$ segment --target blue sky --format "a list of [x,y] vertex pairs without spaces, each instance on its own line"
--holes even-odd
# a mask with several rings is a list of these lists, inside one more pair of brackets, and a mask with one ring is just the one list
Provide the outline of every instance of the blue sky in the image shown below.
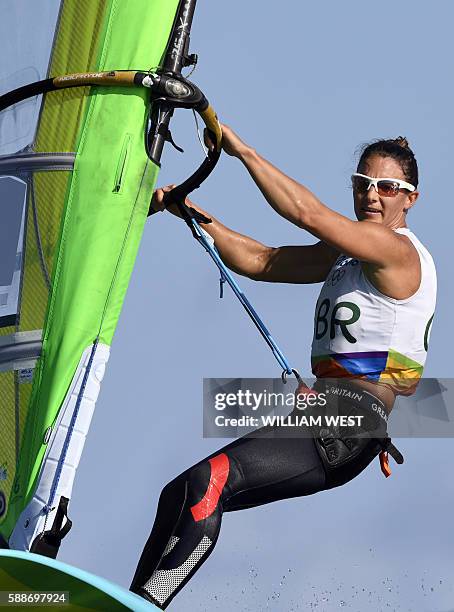
[[[355,168],[357,146],[376,137],[407,136],[420,165],[420,200],[409,218],[409,224],[436,259],[439,282],[438,306],[425,375],[449,378],[449,299],[452,214],[450,194],[453,87],[450,78],[452,4],[438,1],[436,8],[404,2],[367,5],[363,3],[231,2],[227,5],[199,1],[192,37],[192,50],[199,52],[200,64],[192,78],[205,90],[222,118],[269,160],[314,191],[325,203],[344,214],[351,216],[350,172]],[[217,271],[180,222],[165,214],[154,217],[148,224],[118,330],[108,370],[75,487],[72,508],[75,526],[62,551],[62,558],[126,585],[153,521],[159,491],[169,479],[219,446],[221,440],[202,440],[201,383],[202,377],[277,376],[280,372],[252,325],[228,290],[223,301],[218,299]],[[306,610],[318,603],[318,610],[409,610],[446,612],[454,608],[451,511],[454,493],[450,475],[452,440],[405,440],[399,442],[407,462],[386,482],[375,462],[362,476],[342,489],[226,516],[216,551],[175,603],[176,610]],[[271,245],[312,243],[313,238],[272,213],[238,161],[226,157],[193,199],[230,226]],[[258,284],[242,280],[242,285],[293,363],[308,374],[313,310],[319,287]],[[179,112],[173,124],[174,139],[185,147],[185,156],[167,150],[159,183],[180,181],[201,157],[190,113]],[[135,424],[124,431],[124,418]]]
[[[436,261],[439,285],[438,302],[425,376],[450,377],[452,332],[450,296],[453,222],[451,185],[454,88],[452,77],[452,27],[454,8],[449,0],[427,3],[304,2],[289,0],[279,3],[231,0],[225,4],[199,0],[192,35],[192,51],[199,53],[199,66],[192,78],[206,92],[222,120],[286,173],[308,186],[326,204],[346,216],[353,216],[349,177],[355,167],[357,146],[374,138],[406,136],[414,150],[420,167],[420,199],[408,218],[409,226],[429,249]],[[61,548],[61,559],[127,586],[150,529],[159,493],[168,480],[224,442],[202,439],[202,377],[272,377],[280,374],[273,358],[230,291],[219,301],[217,271],[183,224],[168,214],[159,214],[148,222],[114,343],[110,361],[74,488],[70,514],[75,526]],[[341,489],[225,516],[216,551],[173,605],[180,611],[288,610],[384,610],[446,612],[454,610],[452,509],[454,501],[452,474],[452,440],[401,440],[397,442],[407,461],[385,481],[376,461],[357,479]],[[269,208],[239,162],[224,155],[216,171],[193,198],[228,225],[269,245],[312,243],[312,236],[282,220]],[[290,359],[304,374],[308,374],[313,312],[319,287],[258,284],[241,278],[241,284]],[[179,182],[202,157],[191,114],[179,110],[172,126],[175,141],[186,149],[184,156],[167,148],[159,183]]]

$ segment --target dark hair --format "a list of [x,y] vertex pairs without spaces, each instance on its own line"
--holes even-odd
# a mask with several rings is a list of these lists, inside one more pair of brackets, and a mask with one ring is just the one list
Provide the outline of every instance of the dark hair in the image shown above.
[[400,164],[403,173],[405,177],[406,181],[417,187],[418,185],[418,168],[416,159],[405,137],[400,136],[394,139],[379,139],[363,145],[360,150],[360,158],[358,164],[358,169],[363,166],[370,157],[374,155],[385,157],[390,157]]

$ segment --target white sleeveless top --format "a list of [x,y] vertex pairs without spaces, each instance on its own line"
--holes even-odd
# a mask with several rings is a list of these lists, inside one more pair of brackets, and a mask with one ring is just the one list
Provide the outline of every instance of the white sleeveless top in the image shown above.
[[359,377],[391,385],[396,393],[407,396],[414,392],[423,372],[436,301],[437,280],[434,262],[429,252],[408,228],[400,228],[395,231],[408,237],[418,252],[421,265],[421,283],[415,294],[404,300],[397,300],[387,296],[376,289],[363,273],[359,260],[343,255],[339,256],[331,270],[321,290],[316,306],[311,358],[313,374],[318,377]]

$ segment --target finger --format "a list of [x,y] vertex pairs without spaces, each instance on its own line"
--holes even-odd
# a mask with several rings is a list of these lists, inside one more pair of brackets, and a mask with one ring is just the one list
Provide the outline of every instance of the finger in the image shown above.
[[210,134],[207,128],[205,128],[204,131],[204,140],[205,144],[210,150],[214,150],[215,146],[215,145],[210,136]]
[[153,197],[151,202],[151,206],[154,210],[159,211],[163,211],[165,207],[163,200],[164,199],[158,195],[160,194],[155,193]]
[[153,196],[153,200],[157,203],[159,204],[163,204],[165,199],[165,194],[171,191],[177,186],[173,184],[160,188],[156,189]]
[[163,188],[159,188],[155,190],[153,197],[153,199],[155,199],[158,201],[162,201],[165,192]]

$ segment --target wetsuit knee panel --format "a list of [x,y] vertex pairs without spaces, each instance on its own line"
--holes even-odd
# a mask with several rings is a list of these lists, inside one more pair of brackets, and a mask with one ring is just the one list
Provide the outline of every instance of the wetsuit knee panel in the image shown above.
[[197,465],[188,472],[188,500],[194,520],[198,521],[206,519],[214,513],[222,502],[222,495],[230,473],[230,462],[228,456],[224,453],[220,453],[207,461]]

